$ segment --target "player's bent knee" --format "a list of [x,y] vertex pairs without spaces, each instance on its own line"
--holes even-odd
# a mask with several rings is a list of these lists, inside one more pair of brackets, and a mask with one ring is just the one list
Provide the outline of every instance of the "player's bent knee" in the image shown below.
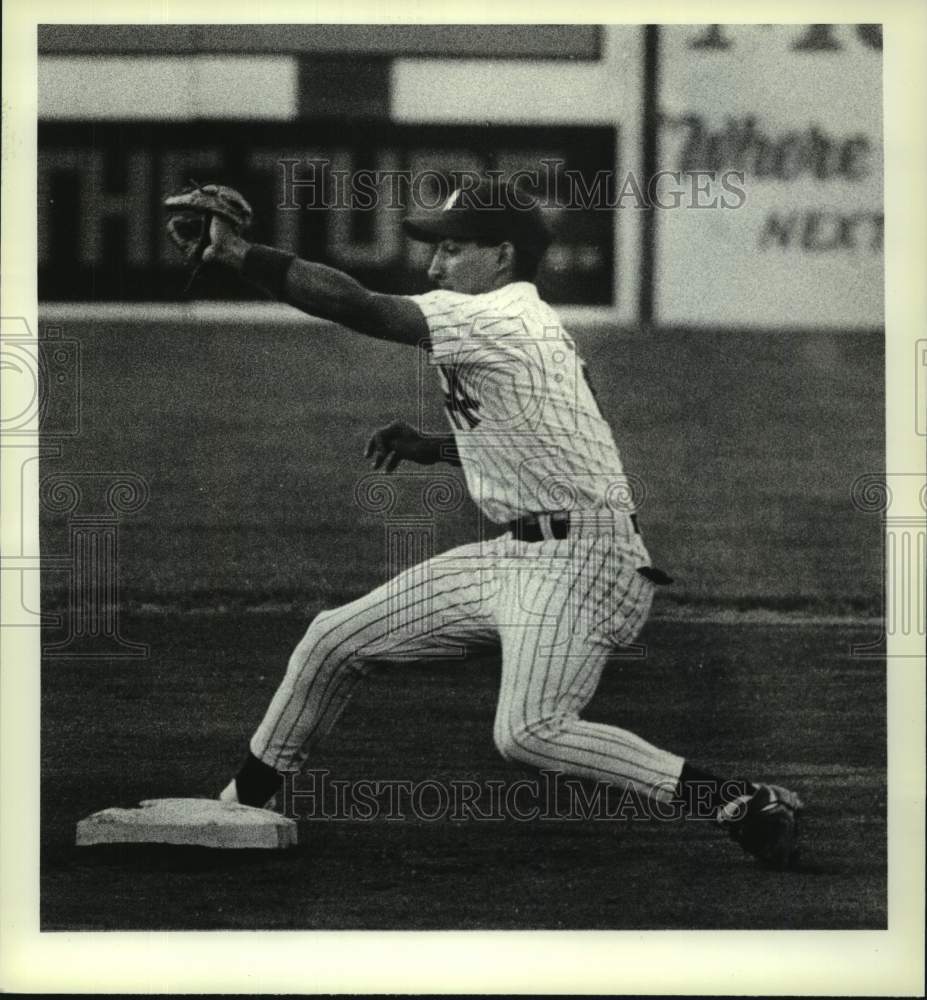
[[495,730],[494,735],[494,743],[498,752],[506,761],[515,762],[516,758],[517,748],[513,736],[510,732],[501,733]]
[[307,669],[316,669],[337,650],[338,644],[331,621],[332,611],[322,611],[313,620],[303,637],[292,652],[288,664],[288,673],[301,672]]
[[507,720],[502,722],[498,722],[494,728],[494,743],[501,756],[509,762],[539,766],[550,754],[550,748],[560,727],[555,720],[540,720],[536,722],[512,722]]

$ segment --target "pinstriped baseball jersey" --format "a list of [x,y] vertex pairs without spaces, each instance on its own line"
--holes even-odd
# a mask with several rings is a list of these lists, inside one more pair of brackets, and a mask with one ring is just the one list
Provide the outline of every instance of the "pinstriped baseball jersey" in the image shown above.
[[533,283],[518,281],[479,296],[439,290],[412,297],[424,314],[430,333],[430,362],[437,367],[445,393],[446,407],[470,493],[491,520],[504,524],[525,514],[563,510],[611,510],[624,517],[633,513],[621,460],[610,427],[601,414],[577,349],[554,311],[540,299]]
[[684,761],[625,730],[583,720],[580,715],[594,693],[611,649],[634,640],[649,611],[654,584],[636,571],[650,560],[632,519],[626,480],[611,431],[598,409],[573,342],[531,283],[517,282],[490,293],[473,296],[441,290],[413,298],[424,313],[430,333],[430,354],[445,389],[446,408],[470,492],[491,519],[501,524],[529,514],[570,510],[570,536],[529,543],[508,534],[452,550],[409,568],[351,604],[318,615],[291,658],[286,675],[252,741],[252,754],[276,770],[297,768],[336,721],[355,686],[374,661],[448,655],[455,648],[502,642],[502,678],[494,728],[495,745],[508,758],[589,778],[633,786],[659,799],[671,799]]

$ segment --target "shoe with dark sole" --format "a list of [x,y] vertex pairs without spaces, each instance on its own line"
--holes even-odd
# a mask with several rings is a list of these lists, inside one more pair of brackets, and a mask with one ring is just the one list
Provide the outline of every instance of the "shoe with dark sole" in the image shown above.
[[271,808],[277,795],[281,791],[283,776],[271,766],[258,758],[250,750],[244,762],[233,780],[220,794],[219,801],[230,801],[261,808]]
[[801,799],[789,790],[775,785],[759,784],[753,786],[753,791],[739,797],[723,806],[719,811],[717,821],[744,850],[755,857],[765,867],[780,871],[795,867],[799,857],[798,839],[799,835],[798,813],[804,807]]
[[[238,793],[236,779],[232,779],[224,789],[220,793],[218,797],[218,801],[228,803],[241,804]],[[274,795],[260,807],[267,810],[276,810],[278,796]]]

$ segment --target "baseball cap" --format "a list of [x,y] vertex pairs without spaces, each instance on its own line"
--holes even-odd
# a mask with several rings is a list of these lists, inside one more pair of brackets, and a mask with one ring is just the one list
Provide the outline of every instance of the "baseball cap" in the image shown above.
[[473,240],[493,244],[509,241],[515,247],[540,258],[551,242],[551,235],[537,200],[525,190],[512,183],[496,178],[483,178],[474,186],[463,186],[455,190],[440,207],[413,215],[403,221],[403,229],[415,240],[434,243],[444,239]]

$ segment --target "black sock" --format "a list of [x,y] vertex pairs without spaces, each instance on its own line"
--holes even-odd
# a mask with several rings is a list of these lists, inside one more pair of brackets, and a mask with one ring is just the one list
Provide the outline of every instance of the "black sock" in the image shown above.
[[751,793],[754,787],[750,782],[742,779],[723,779],[686,762],[683,765],[677,789],[677,797],[683,802],[686,813],[697,818],[714,818],[719,808],[742,795]]
[[238,801],[242,804],[252,806],[263,807],[279,789],[282,783],[282,777],[276,770],[261,761],[249,752],[248,756],[235,778]]

